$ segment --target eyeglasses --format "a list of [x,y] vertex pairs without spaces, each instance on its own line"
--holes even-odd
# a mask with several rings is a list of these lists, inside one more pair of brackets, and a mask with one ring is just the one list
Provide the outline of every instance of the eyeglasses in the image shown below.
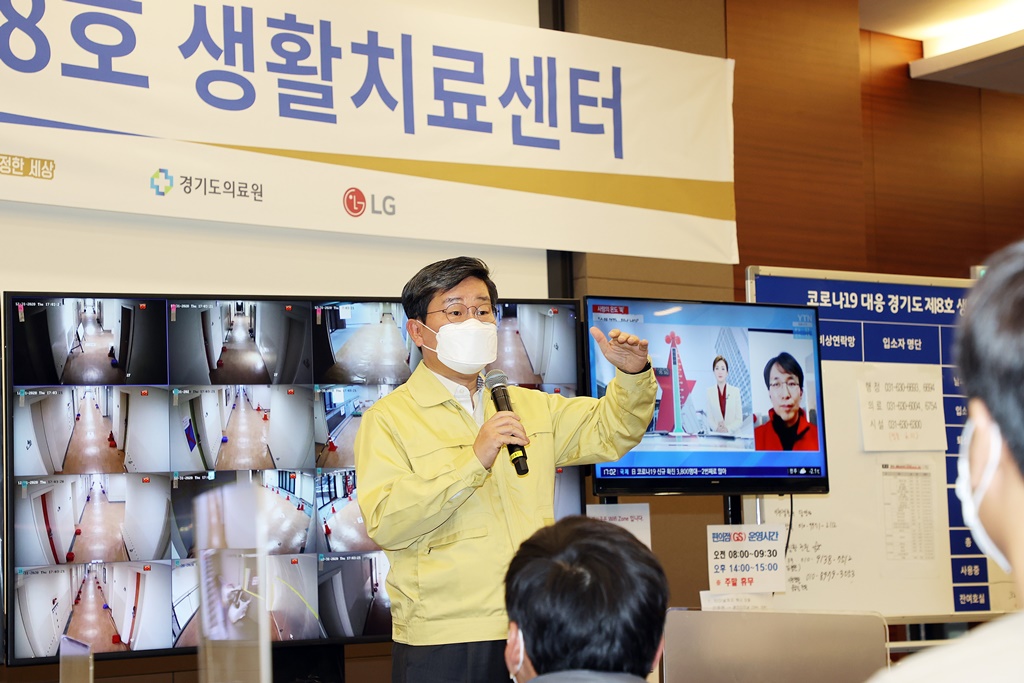
[[784,382],[774,381],[769,384],[769,389],[772,391],[779,392],[784,386],[791,394],[801,389],[799,382],[792,380]]
[[[461,303],[453,303],[443,309],[432,311],[428,311],[427,314],[444,312],[450,322],[456,323],[471,319],[476,319],[485,322],[491,322],[495,321],[495,317],[493,308],[491,304],[482,304],[478,306],[467,306]],[[473,312],[471,316],[470,311]]]

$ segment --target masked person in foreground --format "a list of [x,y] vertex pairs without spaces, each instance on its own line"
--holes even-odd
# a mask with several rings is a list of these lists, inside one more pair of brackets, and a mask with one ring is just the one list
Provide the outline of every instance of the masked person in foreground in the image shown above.
[[513,558],[506,576],[506,603],[510,621],[505,657],[511,679],[516,683],[643,683],[647,674],[658,665],[664,646],[664,629],[669,596],[668,579],[655,555],[627,530],[607,522],[574,515],[538,531],[522,545]]
[[[607,336],[595,328],[590,331],[606,359],[618,369],[603,398],[565,397],[508,386],[512,410],[497,411],[480,373],[497,355],[496,289],[485,263],[476,258],[460,257],[427,265],[406,284],[402,296],[409,336],[424,355],[408,381],[363,414],[354,449],[360,506],[369,536],[386,551],[390,566],[387,582],[393,625],[392,681],[486,683],[507,680],[504,653],[508,623],[504,605],[503,576],[520,543],[540,528],[553,522],[555,467],[616,460],[640,441],[652,418],[657,385],[647,353],[648,341],[614,329]],[[511,444],[527,448],[529,472],[520,476],[507,457],[499,457]]]
[[[999,251],[987,261],[987,271],[970,292],[957,331],[954,354],[968,403],[968,418],[961,437],[956,493],[962,506],[963,518],[979,549],[1013,577],[1019,596],[1024,590],[1024,475],[1024,278],[1024,242],[1019,242]],[[1020,649],[1024,639],[1024,613],[1003,616],[971,631],[950,644],[911,655],[871,679],[872,683],[893,683],[925,680],[929,683],[1009,681],[1021,679],[1024,662]]]

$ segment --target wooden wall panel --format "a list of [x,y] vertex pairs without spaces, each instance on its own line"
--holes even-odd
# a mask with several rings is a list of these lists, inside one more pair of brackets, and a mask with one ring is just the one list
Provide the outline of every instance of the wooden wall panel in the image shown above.
[[738,229],[741,265],[735,271],[737,298],[741,298],[744,266],[763,265],[859,270],[867,268],[862,129],[860,104],[859,19],[857,0],[778,0],[728,0],[726,13],[728,56],[736,60],[735,117],[735,173]]
[[1024,236],[1024,96],[990,91],[981,91],[981,124],[983,171],[983,188],[985,215],[985,251],[990,252]]
[[[871,68],[871,32],[861,31],[860,50],[861,88],[862,92],[861,103],[863,135],[864,164],[865,212],[865,238],[866,254],[870,255],[876,253],[877,247],[875,236],[875,228],[877,221],[875,214],[875,192],[873,147],[870,143],[871,137],[869,132],[873,126],[874,117],[870,105],[871,99],[863,95],[865,84],[869,79]],[[871,259],[869,255],[868,262],[869,270],[871,265]]]
[[986,248],[983,235],[985,204],[982,177],[982,164],[980,93],[978,89],[908,78],[908,62],[921,57],[922,43],[880,34],[869,34],[869,72],[863,76],[864,107],[871,112],[870,127],[865,130],[865,140],[871,152],[873,176],[866,180],[873,185],[872,230],[874,250],[870,255],[871,269],[879,272],[962,277],[968,275],[969,266],[983,256]]
[[725,24],[725,0],[691,0],[679,1],[651,0],[627,2],[620,0],[565,0],[565,31],[717,57],[726,57]]

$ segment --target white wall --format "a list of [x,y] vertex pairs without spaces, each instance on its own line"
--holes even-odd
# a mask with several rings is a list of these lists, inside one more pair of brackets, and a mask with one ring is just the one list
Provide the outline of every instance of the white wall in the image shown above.
[[[111,342],[115,352],[115,357],[122,369],[126,368],[126,359],[124,356],[127,349],[120,349],[121,337],[122,313],[122,306],[128,303],[121,299],[99,299],[96,304],[102,308],[103,314],[103,329],[110,332],[113,338]],[[64,306],[65,310],[70,306]]]
[[[208,359],[204,341],[202,325],[202,311],[190,309],[175,311],[174,321],[169,322],[168,339],[168,362],[170,374],[170,383],[175,384],[197,384],[208,383],[210,379],[210,368],[220,354],[220,344],[215,340],[221,340],[221,323],[217,311],[210,311],[210,326],[216,328],[210,332],[216,335],[210,337],[216,346],[211,345],[210,353],[215,353],[214,359]],[[174,290],[167,290],[170,294]]]
[[169,432],[171,471],[178,471],[182,472],[199,471],[204,469],[199,453],[199,449],[190,450],[184,433],[185,420],[189,419],[190,415],[188,401],[179,398],[177,407],[169,404]]
[[262,410],[270,409],[272,400],[271,387],[268,385],[247,385],[245,389],[250,402],[250,407]]
[[[282,386],[276,385],[269,388],[270,404],[263,403],[263,407],[272,409],[269,416],[268,445],[276,467],[280,469],[310,468],[314,466],[313,440],[313,393],[311,389],[298,386]],[[286,393],[289,389],[294,390],[293,396]]]
[[[139,598],[135,618],[135,635],[130,649],[135,650],[171,647],[171,570],[168,564],[155,562],[151,563],[118,563],[107,566],[113,570],[114,580],[113,591],[117,597],[111,601],[111,611],[123,640],[127,641],[131,634],[132,615],[130,610],[135,603],[136,575],[141,574],[142,578]],[[149,565],[149,571],[144,570],[144,565]]]
[[[47,388],[47,392],[59,392],[59,394],[40,397],[26,397],[23,407],[18,404],[18,399],[12,399],[13,415],[13,449],[14,471],[16,476],[48,475],[61,466],[72,435],[75,411],[72,390],[68,388]],[[33,415],[35,408],[40,411],[41,424],[37,423]]]
[[163,559],[169,552],[170,498],[170,477],[160,475],[146,475],[148,482],[144,482],[141,474],[121,475],[126,477],[127,494],[124,519],[125,534],[132,540],[131,558],[142,560]]
[[[70,615],[72,605],[71,572],[65,568],[53,568],[49,573],[28,575],[17,579],[15,608],[17,619],[23,627],[25,638],[17,638],[18,646],[28,645],[32,651],[22,651],[16,647],[15,657],[39,657],[56,655],[63,629]],[[16,622],[15,633],[21,630]]]
[[123,474],[107,474],[105,475],[100,475],[105,487],[107,500],[112,503],[119,502],[125,502],[127,495],[127,486],[126,479],[127,475]]
[[[281,618],[283,622],[297,629],[301,624],[305,627],[297,636],[303,638],[318,638],[319,631],[310,606],[317,604],[317,574],[316,557],[311,555],[297,556],[272,556],[267,558],[267,578],[265,583],[268,594],[267,609],[272,611]],[[298,564],[291,564],[292,558],[297,559]]]
[[222,420],[220,402],[220,392],[216,391],[209,387],[203,387],[200,397],[202,416],[202,425],[195,425],[197,429],[203,429],[203,444],[208,462],[211,468],[215,468],[222,444]]
[[168,410],[169,393],[166,389],[146,386],[147,396],[141,396],[141,388],[131,387],[119,388],[118,393],[129,394],[130,408],[128,419],[128,430],[127,439],[123,440],[125,453],[126,467],[129,472],[165,472],[169,465],[168,441],[169,437]]
[[[501,248],[468,244],[379,238],[326,232],[177,219],[0,201],[0,225],[4,226],[4,249],[0,250],[0,288],[12,291],[102,291],[132,293],[226,294],[385,297],[399,296],[404,283],[426,263],[459,255],[474,255],[483,258],[491,266],[502,297],[544,297],[547,293],[546,252],[542,250]],[[486,230],[486,217],[481,216],[481,230]],[[88,272],[88,280],[83,282],[82,273]],[[244,266],[243,274],[233,264]]]

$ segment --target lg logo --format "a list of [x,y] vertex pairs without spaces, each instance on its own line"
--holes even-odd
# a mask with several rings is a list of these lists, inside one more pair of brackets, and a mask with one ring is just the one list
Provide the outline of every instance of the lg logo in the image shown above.
[[343,200],[345,210],[351,217],[358,217],[363,215],[369,206],[371,214],[394,216],[396,212],[395,198],[389,195],[382,198],[378,207],[376,195],[371,194],[368,203],[366,195],[360,189],[353,187],[346,190]]

